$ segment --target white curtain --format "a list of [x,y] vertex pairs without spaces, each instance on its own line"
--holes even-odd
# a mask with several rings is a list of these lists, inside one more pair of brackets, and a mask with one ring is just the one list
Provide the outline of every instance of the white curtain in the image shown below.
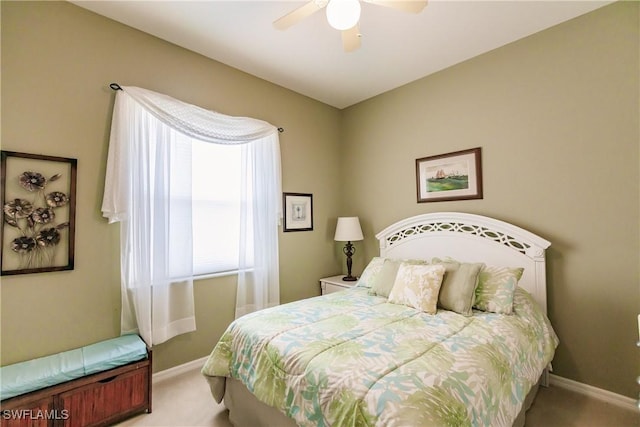
[[279,282],[277,229],[281,216],[281,185],[278,131],[274,126],[260,120],[227,116],[200,108],[151,91],[135,87],[125,87],[117,93],[113,115],[102,212],[110,223],[121,222],[122,333],[139,333],[148,345],[159,344],[179,334],[195,330],[195,316],[193,296],[193,277],[191,185],[191,139],[220,144],[242,144],[244,172],[241,233],[236,316],[260,309],[279,304]]

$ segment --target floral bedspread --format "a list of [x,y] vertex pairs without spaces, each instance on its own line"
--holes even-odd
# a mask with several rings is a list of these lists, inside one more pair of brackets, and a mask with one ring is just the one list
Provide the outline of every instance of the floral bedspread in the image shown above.
[[240,380],[260,401],[277,408],[303,426],[472,426],[511,426],[522,406],[528,392],[553,357],[558,340],[548,320],[522,288],[516,291],[513,316],[474,311],[474,316],[466,317],[440,309],[436,315],[429,315],[405,306],[388,303],[386,298],[370,296],[365,288],[357,288],[278,306],[241,317],[232,323],[219,341],[202,370],[205,376],[233,377]]

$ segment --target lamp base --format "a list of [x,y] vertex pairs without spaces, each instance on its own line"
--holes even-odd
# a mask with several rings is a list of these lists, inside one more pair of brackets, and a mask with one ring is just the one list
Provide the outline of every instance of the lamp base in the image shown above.
[[342,280],[345,281],[357,281],[358,279],[357,277],[348,275],[349,276],[342,277]]

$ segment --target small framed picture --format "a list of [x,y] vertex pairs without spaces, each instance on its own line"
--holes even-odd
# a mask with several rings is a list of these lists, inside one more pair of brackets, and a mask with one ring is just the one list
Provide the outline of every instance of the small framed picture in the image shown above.
[[312,194],[298,193],[283,193],[284,228],[283,229],[284,232],[297,231],[309,231],[313,230],[313,217]]
[[481,147],[416,159],[416,175],[417,203],[473,199],[483,199],[481,157]]

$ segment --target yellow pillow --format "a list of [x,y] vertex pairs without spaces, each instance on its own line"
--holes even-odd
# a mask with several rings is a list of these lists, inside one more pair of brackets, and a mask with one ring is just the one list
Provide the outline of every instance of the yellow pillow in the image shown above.
[[437,305],[439,292],[445,271],[445,267],[441,264],[435,265],[414,265],[402,263],[399,267],[393,287],[389,295],[389,302],[398,304],[402,304],[422,311],[429,314],[435,314],[437,310]]

